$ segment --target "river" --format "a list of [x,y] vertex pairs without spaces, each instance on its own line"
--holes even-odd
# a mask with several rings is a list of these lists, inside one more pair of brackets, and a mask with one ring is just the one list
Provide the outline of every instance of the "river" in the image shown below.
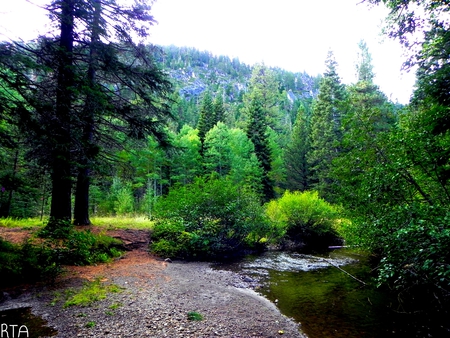
[[242,260],[231,264],[221,265],[220,268],[232,270],[259,281],[261,286],[256,290],[276,304],[282,313],[293,318],[301,324],[302,330],[311,338],[356,338],[397,337],[449,337],[448,325],[443,326],[433,318],[428,318],[422,313],[410,314],[403,311],[396,299],[387,292],[376,288],[372,279],[373,275],[366,256],[347,249],[338,249],[324,255],[315,256],[273,251],[257,256],[249,256]]

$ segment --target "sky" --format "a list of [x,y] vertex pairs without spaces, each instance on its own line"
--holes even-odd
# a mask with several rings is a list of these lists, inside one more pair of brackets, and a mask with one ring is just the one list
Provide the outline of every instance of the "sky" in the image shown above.
[[[407,56],[398,42],[392,40],[381,34],[383,23],[388,11],[382,6],[372,7],[358,0],[180,0],[156,0],[153,5],[151,13],[158,23],[151,28],[149,43],[161,45],[186,46],[208,51],[216,55],[226,55],[232,57],[238,57],[240,61],[251,65],[264,62],[267,66],[279,67],[294,72],[306,72],[312,76],[324,73],[326,56],[329,49],[334,52],[342,82],[347,84],[354,83],[356,79],[355,63],[357,58],[358,49],[357,45],[361,38],[365,40],[372,55],[375,75],[375,82],[393,102],[408,103],[415,80],[414,73],[402,71],[401,67]],[[44,32],[46,20],[44,11],[24,0],[0,0],[0,40],[19,37],[26,40]],[[29,0],[38,3],[45,3],[45,0]]]

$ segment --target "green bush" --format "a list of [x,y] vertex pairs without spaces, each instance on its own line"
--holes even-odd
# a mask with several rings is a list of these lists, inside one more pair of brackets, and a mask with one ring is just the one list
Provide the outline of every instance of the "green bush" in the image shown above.
[[297,192],[292,192],[286,191],[280,199],[269,202],[266,206],[266,214],[271,221],[274,228],[277,229],[280,235],[279,240],[281,241],[285,239],[292,241],[297,244],[303,244],[314,249],[322,249],[327,247],[335,241],[338,237],[336,229],[340,219],[338,209],[322,199],[318,197],[318,193],[314,191]]
[[[437,308],[450,305],[450,227],[450,213],[446,207],[431,206],[418,202],[405,206],[400,206],[388,213],[373,222],[377,226],[360,224],[362,228],[362,238],[365,239],[364,243],[370,243],[367,237],[371,237],[373,252],[377,253],[379,259],[378,270],[378,279],[379,285],[388,285],[390,289],[396,290],[405,307],[412,311],[418,310],[424,310],[422,302]],[[416,303],[419,308],[411,309],[406,300]]]
[[122,254],[117,248],[121,244],[119,240],[102,234],[94,234],[88,230],[82,231],[74,231],[69,234],[67,239],[63,242],[62,246],[59,250],[61,263],[71,265],[88,265],[96,263],[101,263],[108,262],[111,258],[118,257]]
[[21,245],[15,245],[5,241],[0,238],[0,274],[3,278],[0,278],[0,286],[15,285],[24,282],[33,282],[46,279],[53,280],[61,270],[60,265],[57,261],[56,252],[44,244],[40,246],[35,246],[27,242]]
[[199,259],[224,257],[258,245],[258,243],[269,231],[268,223],[265,217],[257,195],[250,190],[236,185],[226,178],[219,179],[213,178],[199,178],[192,184],[172,189],[168,195],[157,202],[155,206],[154,214],[157,219],[152,236],[151,251],[157,254],[173,257],[194,258]]

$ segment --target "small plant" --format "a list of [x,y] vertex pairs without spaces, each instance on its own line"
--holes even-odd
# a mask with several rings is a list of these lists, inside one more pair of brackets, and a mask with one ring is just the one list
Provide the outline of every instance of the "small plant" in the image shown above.
[[115,303],[111,305],[108,307],[108,308],[112,310],[116,310],[117,309],[123,305],[122,303]]
[[79,292],[74,294],[65,302],[64,307],[77,306],[89,306],[93,303],[105,299],[108,293],[114,293],[121,292],[122,288],[114,284],[108,285],[103,285],[98,277],[96,280],[90,283],[86,283]]
[[89,328],[93,328],[96,324],[96,322],[94,321],[90,321],[84,325],[86,326],[84,327]]
[[199,313],[194,311],[189,311],[191,312],[188,312],[187,316],[188,320],[195,321],[201,321],[203,320],[203,316]]

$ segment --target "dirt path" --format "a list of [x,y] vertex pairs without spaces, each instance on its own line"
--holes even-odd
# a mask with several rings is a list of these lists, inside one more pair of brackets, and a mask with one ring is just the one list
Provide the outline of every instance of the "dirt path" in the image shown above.
[[[241,288],[246,285],[241,276],[228,271],[215,270],[207,263],[166,262],[149,255],[147,251],[149,236],[148,232],[136,230],[117,230],[107,233],[122,240],[130,250],[121,258],[112,263],[86,267],[69,267],[54,286],[43,286],[23,293],[16,298],[6,294],[7,300],[0,304],[0,310],[9,308],[30,306],[34,314],[48,320],[48,325],[58,331],[57,337],[232,337],[304,337],[296,323],[281,314],[275,306],[250,288]],[[55,302],[55,295],[60,295],[69,288],[78,288],[85,281],[100,278],[104,284],[112,283],[123,287],[123,292],[108,295],[107,299],[100,301],[89,307],[63,307],[63,300]],[[0,229],[0,236],[9,239],[6,235],[23,239],[19,231]],[[200,321],[189,320],[187,314],[192,311],[200,313],[204,318]]]

